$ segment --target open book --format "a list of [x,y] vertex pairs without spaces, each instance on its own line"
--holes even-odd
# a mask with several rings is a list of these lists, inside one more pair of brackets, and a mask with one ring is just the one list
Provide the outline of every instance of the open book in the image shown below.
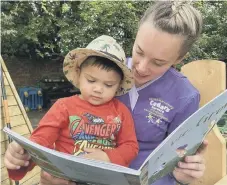
[[20,144],[23,148],[27,150],[31,156],[33,161],[44,170],[55,176],[70,180],[87,184],[118,185],[148,185],[171,172],[179,161],[183,159],[187,155],[191,155],[195,153],[207,134],[213,127],[227,110],[227,90],[226,90],[201,108],[187,119],[166,138],[147,158],[139,169],[135,170],[118,165],[101,161],[83,158],[79,156],[74,156],[49,149],[30,141],[5,127],[4,130],[10,137]]

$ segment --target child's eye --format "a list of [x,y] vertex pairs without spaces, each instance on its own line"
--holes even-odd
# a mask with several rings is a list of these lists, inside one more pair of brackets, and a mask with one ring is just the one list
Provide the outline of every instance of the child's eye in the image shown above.
[[87,79],[88,82],[90,83],[94,83],[96,81]]

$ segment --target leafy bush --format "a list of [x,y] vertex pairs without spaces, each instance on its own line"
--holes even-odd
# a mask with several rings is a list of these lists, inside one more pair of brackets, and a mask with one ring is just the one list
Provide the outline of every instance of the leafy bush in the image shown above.
[[151,2],[110,1],[66,1],[68,2],[59,1],[49,2],[51,1],[33,2],[29,1],[25,2],[2,2],[2,53],[9,55],[24,55],[32,57],[47,57],[64,56],[70,50],[79,47],[84,47],[93,39],[100,35],[105,34],[115,37],[123,46],[127,55],[131,55],[132,46],[138,21],[141,15]]
[[[122,44],[126,52],[127,56],[131,55],[132,47],[137,29],[138,22],[144,12],[152,2],[146,1],[2,1],[1,21],[2,29],[1,35],[2,41],[2,54],[15,55],[44,58],[55,58],[61,56],[65,56],[69,50],[79,47],[84,47],[93,39],[99,35],[106,34],[113,36]],[[202,12],[204,19],[203,33],[201,37],[190,52],[184,62],[186,63],[193,60],[210,58],[214,59],[227,58],[227,23],[227,1],[195,1],[194,5]]]

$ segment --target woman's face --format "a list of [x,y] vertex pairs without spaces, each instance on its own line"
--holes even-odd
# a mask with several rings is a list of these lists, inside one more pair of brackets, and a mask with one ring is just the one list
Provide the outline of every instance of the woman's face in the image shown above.
[[152,24],[144,22],[140,27],[137,33],[136,39],[133,47],[132,58],[133,63],[132,67],[132,71],[134,76],[136,86],[139,87],[149,81],[154,80],[162,75],[173,65],[179,63],[182,59],[179,58],[179,52],[182,44],[184,40],[183,36],[176,35],[163,32],[153,27]]

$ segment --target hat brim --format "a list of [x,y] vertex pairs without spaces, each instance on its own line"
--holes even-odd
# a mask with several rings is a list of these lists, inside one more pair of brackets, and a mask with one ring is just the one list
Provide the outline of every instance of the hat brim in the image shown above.
[[121,83],[121,85],[118,91],[117,90],[116,96],[120,96],[127,93],[132,87],[134,83],[133,76],[131,71],[124,63],[126,62],[123,62],[112,56],[105,53],[104,52],[85,48],[79,48],[71,51],[66,55],[63,66],[63,71],[66,77],[75,87],[79,88],[79,82],[78,84],[79,74],[79,69],[81,64],[90,56],[98,56],[106,58],[112,61],[118,65],[122,70],[124,77]]

